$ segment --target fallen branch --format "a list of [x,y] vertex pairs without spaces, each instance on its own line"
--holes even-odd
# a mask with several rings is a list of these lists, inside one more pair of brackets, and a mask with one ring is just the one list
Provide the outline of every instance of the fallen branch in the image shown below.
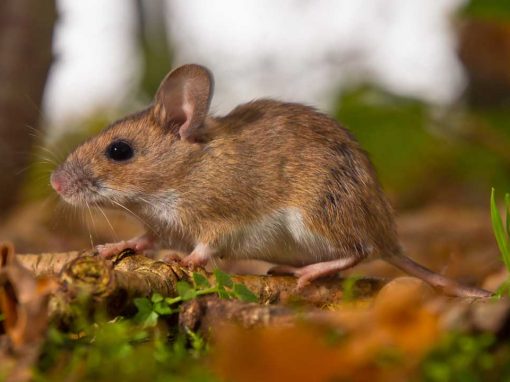
[[248,303],[237,300],[229,300],[221,299],[215,296],[208,296],[191,300],[185,303],[180,307],[179,318],[179,327],[199,333],[203,336],[208,336],[212,327],[222,322],[234,322],[244,327],[249,328],[254,326],[275,325],[288,325],[295,321],[297,315],[290,308],[279,305],[261,305],[254,303]]
[[37,276],[42,275],[56,275],[60,273],[65,265],[76,258],[84,256],[93,256],[93,251],[70,251],[72,252],[54,253],[30,254],[17,254],[17,261]]
[[[105,300],[112,314],[119,314],[126,306],[126,302],[135,297],[148,297],[156,292],[166,297],[176,296],[176,281],[191,279],[192,272],[175,261],[161,261],[127,251],[121,253],[109,262],[95,255],[90,251],[80,252],[58,253],[35,255],[17,255],[19,261],[36,274],[60,274],[59,279],[65,287],[60,295],[61,300],[69,302],[81,290],[99,300]],[[239,275],[231,277],[235,282],[244,284],[257,296],[262,304],[270,304],[296,302],[322,306],[342,301],[345,293],[343,279],[335,277],[316,281],[298,291],[296,287],[296,278],[289,276],[268,276]],[[354,281],[347,292],[358,298],[364,298],[372,296],[385,284],[384,280],[372,278],[361,278]],[[65,304],[53,307],[53,313],[57,315],[65,310]],[[202,269],[197,270],[213,283],[213,276]]]
[[82,256],[76,258],[65,265],[58,279],[60,286],[50,303],[50,316],[57,321],[71,321],[75,312],[71,304],[79,297],[84,296],[90,300],[95,307],[104,307],[109,316],[113,317],[123,314],[129,314],[133,309],[133,297],[150,297],[153,293],[158,293],[164,296],[176,296],[176,283],[180,280],[189,280],[190,274],[182,268],[174,264],[156,261],[144,256],[134,255],[126,250],[110,261],[97,256]]

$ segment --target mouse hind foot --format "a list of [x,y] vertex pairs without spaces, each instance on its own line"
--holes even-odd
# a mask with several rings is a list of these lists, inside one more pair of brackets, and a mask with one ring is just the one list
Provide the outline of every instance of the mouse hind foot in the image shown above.
[[331,275],[346,269],[350,268],[360,262],[361,258],[351,257],[353,258],[348,258],[329,261],[316,263],[300,267],[296,267],[284,265],[275,266],[268,271],[269,274],[291,274],[298,278],[297,283],[297,288],[302,289],[312,281],[325,276]]

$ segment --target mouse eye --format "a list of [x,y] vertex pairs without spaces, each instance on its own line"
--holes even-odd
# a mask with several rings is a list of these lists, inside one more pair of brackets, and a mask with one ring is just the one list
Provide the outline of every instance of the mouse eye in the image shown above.
[[110,144],[107,149],[106,152],[107,157],[115,161],[124,161],[129,159],[133,157],[134,153],[133,149],[130,144],[124,141],[120,140],[119,141],[115,141]]

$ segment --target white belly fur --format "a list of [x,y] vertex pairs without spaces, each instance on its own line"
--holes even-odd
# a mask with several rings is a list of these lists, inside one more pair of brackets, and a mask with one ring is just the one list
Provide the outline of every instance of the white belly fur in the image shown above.
[[224,238],[220,244],[219,255],[231,259],[255,259],[296,266],[336,259],[339,252],[324,238],[310,232],[305,225],[299,209],[295,208],[286,208],[266,216],[254,223],[243,227]]

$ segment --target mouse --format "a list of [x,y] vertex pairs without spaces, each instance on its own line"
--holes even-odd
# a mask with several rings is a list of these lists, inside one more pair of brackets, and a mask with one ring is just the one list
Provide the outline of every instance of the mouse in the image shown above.
[[121,209],[145,222],[147,233],[126,241],[101,245],[96,248],[100,256],[109,257],[127,248],[143,251],[159,246],[186,253],[181,263],[192,268],[204,265],[217,258],[262,260],[275,264],[270,273],[295,275],[299,289],[321,277],[338,273],[363,261],[379,258],[424,281],[448,295],[468,297],[488,297],[492,292],[456,282],[426,268],[405,255],[398,239],[393,209],[383,191],[371,161],[351,132],[334,119],[310,106],[270,99],[260,99],[239,105],[222,117],[209,112],[214,86],[213,74],[206,67],[187,63],[171,71],[162,81],[151,104],[144,109],[113,122],[97,135],[80,144],[51,174],[50,183],[63,200],[76,206],[109,207]]

